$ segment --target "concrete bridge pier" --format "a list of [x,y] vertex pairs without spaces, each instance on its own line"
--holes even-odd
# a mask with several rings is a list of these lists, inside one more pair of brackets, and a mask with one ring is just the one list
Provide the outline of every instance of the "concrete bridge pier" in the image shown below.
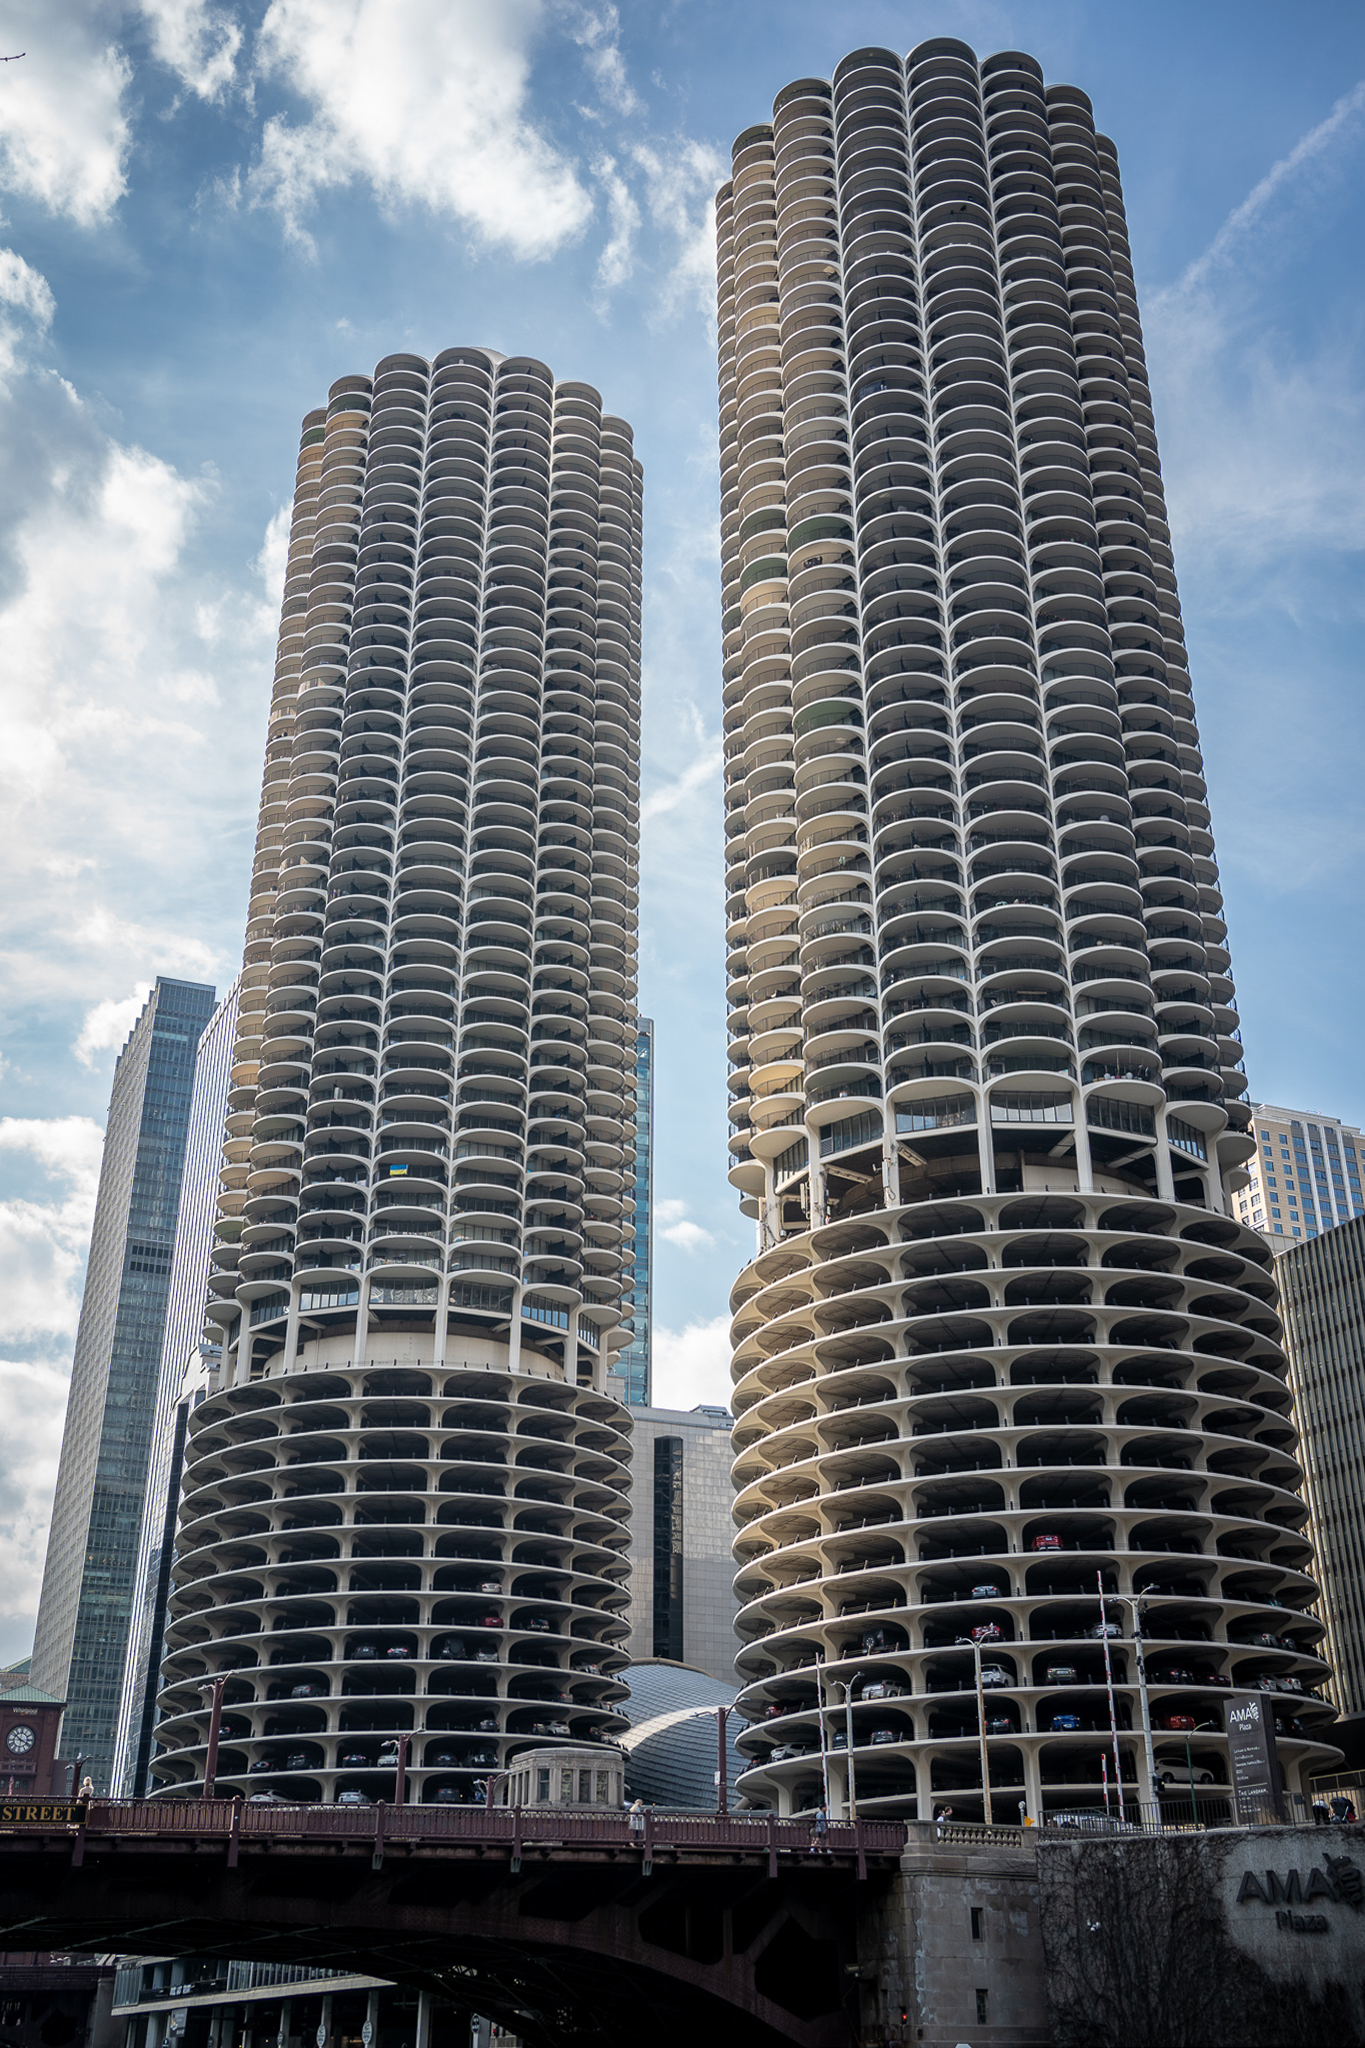
[[1050,2048],[1036,1850],[1026,1830],[999,1829],[989,1841],[974,1833],[922,1826],[912,1829],[895,1881],[867,1898],[858,1920],[859,2048]]

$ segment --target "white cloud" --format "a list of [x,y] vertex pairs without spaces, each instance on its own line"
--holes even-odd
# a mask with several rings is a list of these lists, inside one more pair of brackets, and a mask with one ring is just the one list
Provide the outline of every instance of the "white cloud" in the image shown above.
[[1305,170],[1318,167],[1335,152],[1339,143],[1348,138],[1365,113],[1365,79],[1336,101],[1329,115],[1303,136],[1286,157],[1280,159],[1227,218],[1205,251],[1186,269],[1179,286],[1184,292],[1203,282],[1220,264],[1236,259],[1238,248],[1256,229],[1263,227],[1272,210],[1272,202],[1287,188],[1291,188]]
[[18,320],[0,312],[0,379],[7,378],[20,364],[22,331],[18,321],[25,318],[42,332],[50,326],[55,310],[55,300],[46,280],[14,251],[0,248],[0,307],[12,308]]
[[0,301],[25,315],[41,328],[49,327],[55,311],[55,301],[46,280],[15,252],[0,249]]
[[127,59],[100,31],[98,11],[78,0],[19,0],[5,9],[5,36],[26,53],[21,61],[6,66],[0,101],[0,188],[33,200],[85,228],[106,221],[123,194],[131,131],[123,100],[132,75]]
[[129,997],[104,999],[87,1011],[73,1049],[83,1065],[93,1066],[104,1051],[121,1049],[150,995],[152,983],[142,981]]
[[693,304],[713,327],[715,318],[715,193],[730,169],[718,148],[689,138],[671,146],[635,145],[631,155],[645,177],[648,209],[656,228],[674,241],[677,249],[662,297],[661,314],[671,317],[682,304]]
[[687,1202],[676,1199],[666,1199],[656,1203],[655,1216],[659,1235],[666,1241],[689,1253],[714,1246],[715,1241],[713,1234],[687,1217]]
[[609,292],[624,283],[631,276],[634,266],[634,243],[641,221],[640,209],[625,178],[621,175],[613,158],[604,155],[593,164],[594,173],[603,187],[607,198],[610,234],[598,262],[596,280],[600,291]]
[[242,31],[234,16],[221,12],[206,0],[140,0],[141,12],[146,20],[153,54],[175,72],[185,86],[208,103],[224,98],[234,82],[237,56],[242,42]]
[[64,1370],[52,1363],[0,1359],[0,1408],[5,1418],[4,1456],[0,1463],[0,1549],[6,1562],[0,1589],[0,1661],[7,1662],[27,1654],[32,1644],[33,1619],[38,1605],[66,1406],[67,1380]]
[[255,564],[264,591],[264,601],[272,627],[279,617],[286,574],[293,506],[291,499],[276,511],[269,522]]
[[572,32],[576,42],[585,49],[587,65],[604,99],[617,113],[629,115],[640,111],[640,101],[629,84],[619,46],[620,21],[617,6],[609,4],[596,10],[584,6],[576,10],[577,20]]
[[690,799],[698,795],[718,773],[723,761],[723,743],[718,739],[706,743],[704,750],[673,780],[653,790],[643,803],[641,813],[642,824],[686,805]]
[[571,163],[534,127],[526,112],[531,44],[543,17],[539,0],[406,0],[401,8],[382,0],[271,0],[256,47],[259,74],[290,86],[311,110],[302,126],[280,115],[267,120],[261,157],[252,179],[256,196],[278,207],[293,234],[304,237],[304,221],[320,193],[365,181],[385,204],[422,206],[462,223],[487,243],[503,247],[520,259],[545,258],[582,231],[593,206]]
[[731,1393],[729,1327],[729,1315],[721,1315],[708,1321],[688,1323],[680,1332],[655,1325],[652,1338],[653,1392],[656,1405],[686,1410],[701,1404],[729,1407]]
[[0,1343],[48,1352],[68,1345],[74,1337],[79,1310],[80,1286],[93,1218],[103,1141],[103,1130],[89,1118],[70,1116],[56,1120],[0,1118],[0,1155],[27,1161],[56,1186],[49,1198],[11,1197],[0,1201],[0,1269],[6,1280],[0,1295]]
[[1227,602],[1241,604],[1237,578],[1283,567],[1286,552],[1299,548],[1336,552],[1365,545],[1365,417],[1358,336],[1304,324],[1296,331],[1269,317],[1263,288],[1268,271],[1293,260],[1324,217],[1324,201],[1365,131],[1365,88],[1362,82],[1258,181],[1176,283],[1149,296],[1145,324],[1170,490],[1173,532],[1183,566],[1221,573]]
[[[159,971],[221,981],[232,964],[240,929],[236,904],[223,901],[240,849],[244,898],[246,852],[258,787],[273,616],[245,573],[238,588],[208,582],[187,566],[186,549],[213,503],[212,489],[145,450],[111,440],[71,388],[54,378],[30,373],[0,398],[0,448],[11,483],[0,512],[0,801],[7,823],[7,888],[0,900],[0,967],[5,1012],[68,1013],[70,1038],[80,1029],[74,1011],[91,1011],[78,1040],[85,1060],[119,1043],[129,988]],[[219,621],[219,641],[208,647],[198,629],[207,613]]]

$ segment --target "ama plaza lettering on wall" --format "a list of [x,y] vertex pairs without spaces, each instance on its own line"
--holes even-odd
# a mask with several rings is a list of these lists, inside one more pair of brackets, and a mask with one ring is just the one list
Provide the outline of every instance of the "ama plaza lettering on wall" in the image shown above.
[[1292,1907],[1307,1905],[1318,1899],[1347,1904],[1359,1913],[1365,1905],[1365,1874],[1350,1857],[1324,1855],[1325,1870],[1310,1866],[1305,1877],[1295,1867],[1282,1874],[1267,1868],[1263,1878],[1250,1868],[1243,1873],[1236,1902],[1240,1904],[1257,1901],[1276,1907],[1276,1926],[1285,1931],[1295,1933],[1329,1933],[1329,1919],[1323,1912],[1293,1912]]

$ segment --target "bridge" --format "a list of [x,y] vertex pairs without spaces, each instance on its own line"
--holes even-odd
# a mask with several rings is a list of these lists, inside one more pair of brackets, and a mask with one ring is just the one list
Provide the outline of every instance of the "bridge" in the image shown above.
[[858,2039],[858,1919],[896,1880],[907,1832],[897,1821],[832,1822],[825,1833],[768,1815],[646,1814],[636,1828],[627,1814],[535,1809],[245,1804],[238,1799],[48,1802],[0,1800],[0,1946],[6,1949],[202,1955],[344,1967],[408,1984],[493,2016],[535,2048],[648,2042],[657,2048],[847,2048]]

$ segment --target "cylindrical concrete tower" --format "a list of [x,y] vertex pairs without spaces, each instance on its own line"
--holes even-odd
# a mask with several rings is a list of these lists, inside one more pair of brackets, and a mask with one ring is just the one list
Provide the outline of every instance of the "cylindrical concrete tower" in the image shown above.
[[584,384],[556,384],[543,363],[472,348],[385,359],[371,376],[344,377],[304,424],[247,940],[211,1307],[224,1341],[220,1385],[192,1415],[154,1773],[177,1792],[203,1781],[206,1679],[229,1669],[219,1783],[315,1798],[392,1795],[391,1737],[410,1735],[409,1797],[458,1801],[526,1740],[600,1738],[621,1728],[628,1418],[604,1388],[608,1354],[631,1337],[618,1311],[631,1249],[637,934],[641,473],[629,431]]
[[[1113,1764],[1098,1591],[1148,1596],[1145,1647],[1160,1776],[1227,1786],[1226,1687],[1269,1692],[1291,1782],[1322,1757],[1317,1618],[1267,1245],[1229,1213],[1251,1145],[1231,979],[1115,155],[1078,90],[1046,86],[1034,60],[935,40],[900,58],[870,49],[777,95],[771,122],[740,135],[718,219],[732,1171],[760,1243],[733,1296],[740,1588],[750,1797],[798,1809],[821,1796],[816,1662],[831,1706],[852,1688],[860,1807],[871,1812],[983,1811],[973,1637],[985,1643],[986,1722],[997,1811],[1095,1804]],[[1146,1798],[1131,1609],[1106,1606],[1126,1787]]]

